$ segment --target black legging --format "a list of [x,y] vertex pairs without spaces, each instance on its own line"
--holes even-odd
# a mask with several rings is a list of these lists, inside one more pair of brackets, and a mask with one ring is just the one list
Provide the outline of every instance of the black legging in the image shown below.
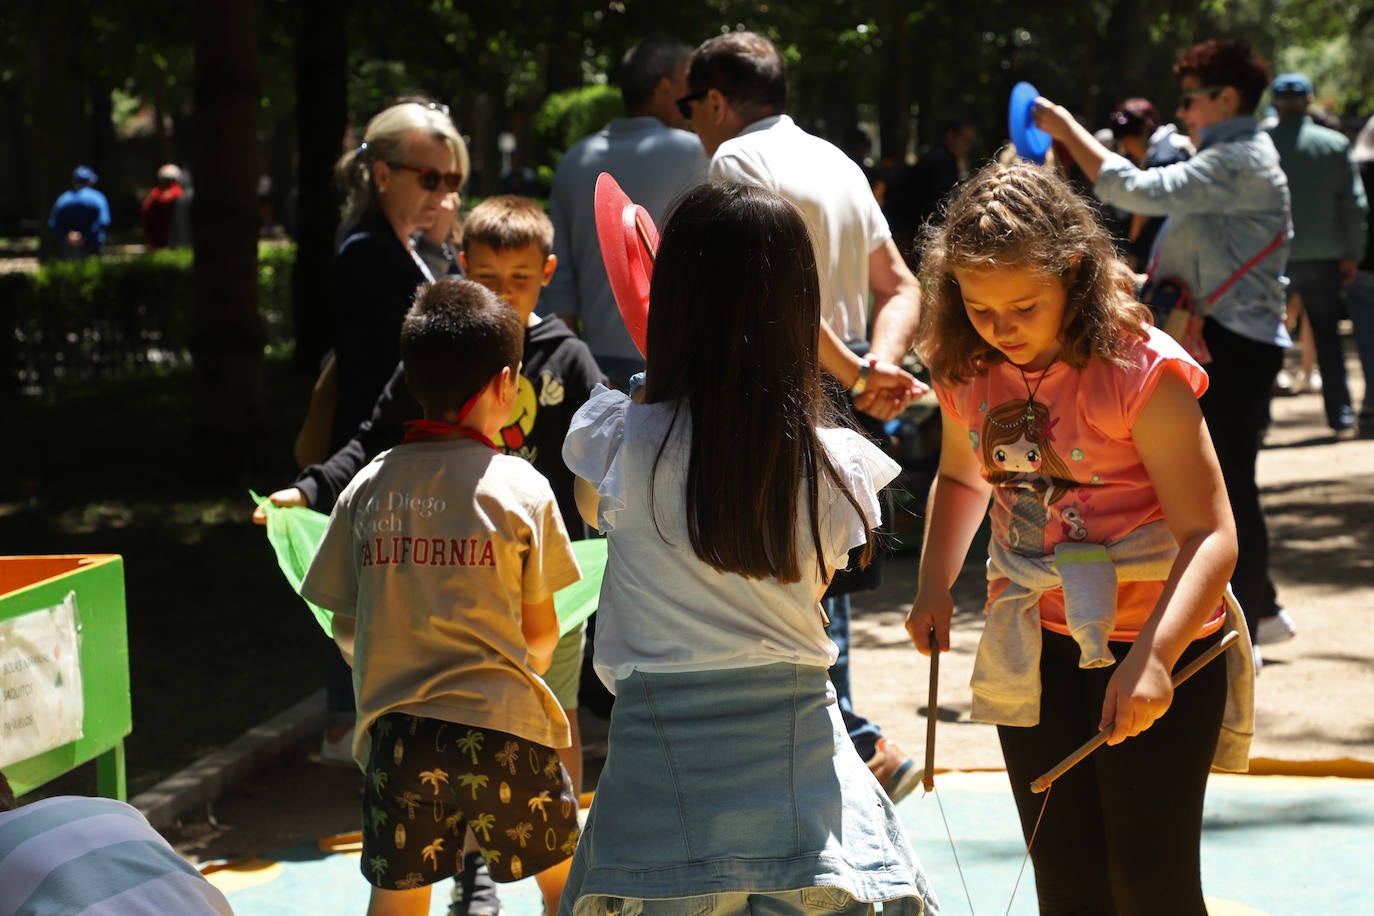
[[1231,585],[1254,637],[1260,619],[1274,615],[1278,607],[1269,569],[1269,536],[1260,501],[1256,470],[1260,440],[1267,425],[1273,382],[1283,362],[1283,350],[1275,345],[1261,343],[1232,332],[1211,318],[1204,323],[1204,338],[1214,360],[1206,366],[1210,385],[1199,401],[1218,459],[1236,526],[1238,554]]
[[[1072,638],[1043,630],[1041,723],[1029,728],[999,726],[999,737],[1025,837],[1029,841],[1044,803],[1044,815],[1031,848],[1041,916],[1109,916],[1113,914],[1206,914],[1201,888],[1199,855],[1205,787],[1220,728],[1227,694],[1225,659],[1215,660],[1177,690],[1169,710],[1145,732],[1114,747],[1103,747],[1057,780],[1046,797],[1030,793],[1029,785],[1096,732],[1107,682],[1117,668],[1079,669],[1079,649]],[[1179,668],[1219,639],[1220,634],[1194,642],[1183,654]],[[1118,663],[1126,657],[1130,643],[1110,643]]]

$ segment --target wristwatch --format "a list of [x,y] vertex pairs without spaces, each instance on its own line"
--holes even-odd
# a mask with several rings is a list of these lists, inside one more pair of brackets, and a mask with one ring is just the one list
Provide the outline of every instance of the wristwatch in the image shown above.
[[851,397],[859,397],[866,389],[870,370],[877,362],[877,358],[870,356],[866,356],[860,366],[857,379],[849,390]]

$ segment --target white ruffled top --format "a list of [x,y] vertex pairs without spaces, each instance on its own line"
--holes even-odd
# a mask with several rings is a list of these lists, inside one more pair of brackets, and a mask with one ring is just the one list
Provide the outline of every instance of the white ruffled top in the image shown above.
[[[684,497],[691,416],[684,407],[673,424],[674,404],[633,404],[624,393],[599,387],[574,416],[562,452],[570,470],[596,487],[598,526],[609,538],[608,560],[597,618],[594,665],[599,677],[613,693],[615,681],[636,670],[661,673],[742,668],[783,662],[829,668],[837,650],[825,632],[817,599],[823,584],[814,560],[809,518],[800,512],[797,527],[803,577],[794,584],[718,572],[695,555],[688,535]],[[836,469],[863,510],[863,516],[823,477],[819,495],[820,531],[826,566],[844,568],[849,550],[864,543],[866,528],[879,524],[877,492],[897,475],[901,467],[859,433],[848,429],[820,429],[820,438]],[[650,512],[650,481],[656,455],[671,427],[653,482],[652,516]],[[740,448],[740,460],[750,460],[747,441]]]

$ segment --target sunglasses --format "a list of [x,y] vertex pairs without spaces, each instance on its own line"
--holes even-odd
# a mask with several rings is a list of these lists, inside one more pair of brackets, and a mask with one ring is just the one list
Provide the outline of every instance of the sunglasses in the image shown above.
[[418,167],[399,162],[387,162],[393,168],[414,172],[418,174],[420,186],[426,191],[435,191],[442,182],[450,192],[458,192],[463,180],[463,175],[458,172],[441,172],[437,169],[428,167]]
[[1225,86],[1208,86],[1195,89],[1182,91],[1179,106],[1179,110],[1188,111],[1197,97],[1204,94],[1208,94],[1211,98],[1215,98],[1218,94],[1226,88]]
[[675,103],[678,111],[685,120],[691,120],[692,114],[691,103],[703,99],[709,93],[710,89],[706,89],[691,93],[676,100]]

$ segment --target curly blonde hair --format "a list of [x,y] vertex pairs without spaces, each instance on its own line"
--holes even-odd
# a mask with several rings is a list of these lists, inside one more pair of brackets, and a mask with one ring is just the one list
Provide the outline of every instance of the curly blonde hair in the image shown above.
[[1015,162],[987,165],[956,191],[945,207],[943,224],[927,224],[922,247],[922,308],[916,350],[936,381],[953,386],[964,382],[1006,358],[978,335],[967,315],[955,270],[1029,269],[1061,281],[1067,292],[1058,359],[1081,370],[1092,357],[1123,365],[1129,341],[1146,337],[1149,310],[1134,300],[1134,280],[1128,268],[1118,259],[1110,237],[1088,204],[1048,168]]

